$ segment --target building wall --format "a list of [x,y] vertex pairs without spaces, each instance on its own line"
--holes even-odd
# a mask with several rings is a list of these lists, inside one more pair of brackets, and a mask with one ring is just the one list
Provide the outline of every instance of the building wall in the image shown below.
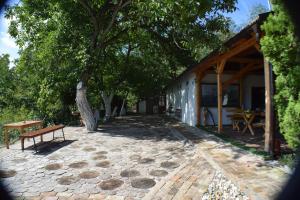
[[181,116],[180,120],[192,126],[196,124],[195,102],[195,75],[193,74],[188,74],[188,75],[184,77],[175,84],[168,88],[166,94],[166,104],[167,110],[171,105],[174,109],[174,111],[177,109],[181,109]]
[[[178,80],[176,84],[174,84],[167,89],[166,96],[166,100],[167,110],[171,104],[174,109],[181,109],[182,111],[181,121],[193,126],[196,124],[195,98],[195,74],[188,74],[180,80]],[[243,102],[245,109],[251,109],[251,87],[264,87],[264,75],[249,75],[244,78],[242,82],[244,91],[243,96],[244,101]],[[228,125],[232,123],[230,119],[226,116],[230,114],[229,109],[231,107],[223,107],[222,117],[224,125]],[[217,83],[217,78],[216,74],[208,74],[202,79],[202,83]],[[207,107],[212,114],[214,120],[217,125],[218,122],[218,111],[217,107]],[[222,81],[228,80],[233,74],[223,74]],[[213,125],[213,121],[208,117],[207,122],[208,125]],[[201,124],[203,124],[203,119],[202,108],[201,111]]]
[[146,102],[144,99],[142,102],[141,100],[138,104],[140,105],[138,105],[139,109],[138,112],[144,114],[146,113]]

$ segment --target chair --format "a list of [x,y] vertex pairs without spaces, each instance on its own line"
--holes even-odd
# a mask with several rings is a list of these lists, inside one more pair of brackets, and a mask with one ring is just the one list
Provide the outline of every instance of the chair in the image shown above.
[[230,108],[232,109],[227,109],[227,111],[233,113],[228,115],[226,115],[230,118],[232,122],[232,130],[238,130],[236,131],[240,132],[240,123],[243,123],[244,121],[243,117],[239,114],[236,113],[240,113],[244,111],[243,110],[239,108]]

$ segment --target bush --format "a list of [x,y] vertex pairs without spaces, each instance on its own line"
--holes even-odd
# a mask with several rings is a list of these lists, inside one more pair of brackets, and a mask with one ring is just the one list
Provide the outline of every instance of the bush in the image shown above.
[[262,26],[262,28],[265,34],[261,41],[261,47],[265,57],[272,64],[275,75],[275,83],[276,87],[275,94],[275,105],[278,116],[280,129],[291,148],[296,149],[300,147],[300,99],[299,95],[300,87],[300,61],[299,57],[300,49],[300,44],[295,35],[295,28],[280,1],[275,1],[273,7],[274,11]]

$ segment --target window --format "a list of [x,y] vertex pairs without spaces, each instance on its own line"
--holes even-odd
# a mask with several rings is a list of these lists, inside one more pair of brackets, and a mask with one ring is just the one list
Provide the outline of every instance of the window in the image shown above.
[[[217,88],[217,84],[203,84],[201,85],[202,89],[202,106],[213,107],[217,107],[218,103]],[[223,89],[223,100],[226,99],[226,100],[222,102],[225,103],[224,107],[236,107],[240,105],[240,101],[239,103],[240,98],[239,89],[239,85],[236,84],[228,86],[224,91]],[[225,99],[224,97],[225,95]]]

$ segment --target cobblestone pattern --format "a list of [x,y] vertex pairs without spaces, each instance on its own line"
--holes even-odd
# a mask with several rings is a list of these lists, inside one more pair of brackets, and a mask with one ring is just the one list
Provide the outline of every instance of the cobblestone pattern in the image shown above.
[[[196,149],[185,149],[182,143],[176,138],[170,134],[168,129],[159,126],[152,123],[150,128],[147,123],[133,124],[127,124],[110,124],[101,128],[99,132],[92,133],[88,133],[81,127],[67,127],[65,131],[67,142],[63,143],[59,138],[50,144],[40,146],[41,153],[35,153],[31,147],[22,152],[20,149],[21,146],[19,142],[11,146],[9,150],[1,149],[0,155],[1,159],[1,167],[3,171],[13,170],[17,173],[14,176],[5,178],[4,184],[12,194],[20,199],[24,197],[27,199],[69,199],[141,199],[159,182],[168,174],[180,167],[186,161],[192,159]],[[129,170],[135,170],[134,176],[124,176]],[[162,167],[161,164],[169,162],[173,165],[169,167]],[[44,136],[45,141],[51,140],[52,134]],[[25,140],[25,146],[30,146],[32,142]],[[157,171],[161,173],[152,173]]]
[[[233,196],[243,199],[273,199],[281,188],[288,176],[282,171],[280,166],[270,165],[259,157],[232,146],[196,128],[190,127],[170,119],[154,116],[137,116],[135,117],[124,117],[102,127],[98,132],[88,133],[81,127],[67,127],[65,130],[67,142],[57,139],[53,142],[39,146],[40,153],[35,153],[32,146],[21,152],[19,142],[11,146],[10,150],[1,149],[0,156],[2,173],[4,177],[6,187],[18,199],[30,199],[34,200],[49,199],[69,200],[84,199],[110,200],[159,199],[215,199]],[[52,134],[45,136],[45,141],[51,140]],[[25,140],[25,146],[33,145],[31,141]]]

